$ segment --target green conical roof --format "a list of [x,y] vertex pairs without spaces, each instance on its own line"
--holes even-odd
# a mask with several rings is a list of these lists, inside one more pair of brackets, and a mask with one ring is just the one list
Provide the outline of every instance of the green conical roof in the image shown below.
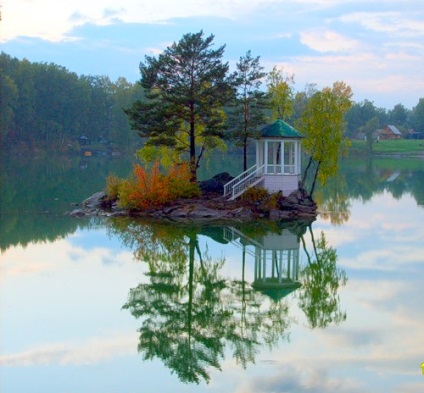
[[264,137],[290,138],[303,138],[304,136],[300,134],[297,130],[282,120],[278,119],[273,123],[266,126],[261,130],[261,136]]

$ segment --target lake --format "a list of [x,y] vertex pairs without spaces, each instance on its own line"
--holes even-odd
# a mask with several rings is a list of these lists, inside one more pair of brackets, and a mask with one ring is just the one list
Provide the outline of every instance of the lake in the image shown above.
[[[223,226],[128,219],[72,218],[63,214],[88,196],[101,189],[108,174],[126,176],[131,170],[131,159],[60,157],[30,159],[23,156],[2,157],[1,177],[0,298],[0,391],[5,393],[188,392],[424,392],[424,378],[424,160],[419,158],[401,159],[350,159],[342,162],[340,174],[315,194],[321,213],[313,223],[280,223],[261,221]],[[235,175],[240,163],[224,157],[210,162],[200,177],[206,178],[224,169]]]

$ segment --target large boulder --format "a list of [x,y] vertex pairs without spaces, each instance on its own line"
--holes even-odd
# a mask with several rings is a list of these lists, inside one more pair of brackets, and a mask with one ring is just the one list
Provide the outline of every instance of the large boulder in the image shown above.
[[215,193],[219,193],[222,194],[224,190],[224,185],[233,179],[234,177],[230,175],[230,174],[226,172],[222,172],[212,177],[211,179],[199,182],[199,186],[203,194],[204,193],[211,192]]
[[106,192],[102,191],[101,191],[94,194],[82,202],[82,206],[87,209],[94,209],[103,207],[106,197]]

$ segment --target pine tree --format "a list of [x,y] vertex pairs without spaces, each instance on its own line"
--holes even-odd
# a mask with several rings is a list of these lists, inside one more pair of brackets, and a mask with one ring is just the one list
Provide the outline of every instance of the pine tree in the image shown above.
[[267,96],[265,92],[259,90],[263,79],[266,75],[259,63],[259,56],[253,59],[250,49],[243,58],[242,56],[236,66],[235,80],[237,87],[236,95],[230,109],[230,138],[236,145],[243,147],[243,171],[247,171],[247,152],[248,146],[252,138],[256,138],[259,136],[260,126],[265,125],[266,119],[265,110],[269,107]]
[[131,127],[138,132],[141,137],[147,138],[146,146],[166,147],[181,154],[188,153],[193,182],[197,180],[196,172],[200,161],[205,152],[216,147],[224,136],[225,116],[222,108],[230,99],[233,93],[232,85],[228,76],[229,65],[222,62],[225,45],[212,50],[214,35],[204,37],[203,32],[184,35],[180,41],[169,46],[157,58],[146,56],[145,61],[140,64],[141,79],[140,83],[144,89],[147,100],[135,102],[131,108],[124,110],[130,120]]

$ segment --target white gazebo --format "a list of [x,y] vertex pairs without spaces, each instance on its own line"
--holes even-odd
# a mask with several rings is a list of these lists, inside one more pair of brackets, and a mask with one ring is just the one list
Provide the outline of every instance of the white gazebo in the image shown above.
[[224,186],[224,195],[234,199],[239,196],[250,187],[257,185],[267,189],[270,193],[281,192],[285,196],[298,189],[299,183],[301,179],[301,139],[304,137],[295,129],[282,120],[278,120],[273,123],[264,127],[261,131],[261,135],[256,141],[256,161],[255,165],[232,180]]

